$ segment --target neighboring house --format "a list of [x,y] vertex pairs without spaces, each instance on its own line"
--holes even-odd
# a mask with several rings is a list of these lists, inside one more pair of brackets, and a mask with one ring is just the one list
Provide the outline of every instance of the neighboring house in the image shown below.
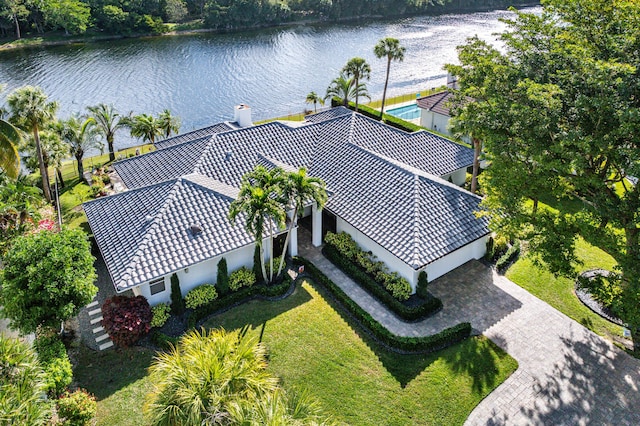
[[[488,234],[487,219],[475,217],[481,199],[447,181],[456,182],[473,160],[473,150],[427,132],[406,133],[341,107],[308,116],[304,124],[293,127],[277,122],[245,127],[237,125],[218,127],[207,136],[194,132],[192,140],[182,135],[157,143],[158,151],[114,163],[114,168],[128,189],[122,193],[84,203],[85,213],[118,293],[130,289],[147,297],[152,305],[170,300],[170,274],[178,273],[183,294],[200,284],[215,282],[218,262],[224,255],[230,271],[253,263],[254,240],[245,232],[242,217],[234,227],[227,220],[229,205],[236,195],[242,176],[259,164],[293,170],[305,165],[310,175],[325,179],[330,198],[322,211],[311,205],[304,212],[311,231],[313,245],[320,246],[325,231],[348,232],[366,250],[370,250],[391,269],[408,279],[415,290],[419,271],[426,270],[430,279],[435,279],[469,260],[481,258]],[[297,254],[297,228],[292,234],[289,254]],[[271,251],[266,233],[264,246]]]
[[450,102],[452,98],[452,94],[447,91],[443,91],[417,99],[416,103],[420,109],[420,125],[428,129],[433,130],[445,135],[453,136],[448,127],[451,116],[450,111]]

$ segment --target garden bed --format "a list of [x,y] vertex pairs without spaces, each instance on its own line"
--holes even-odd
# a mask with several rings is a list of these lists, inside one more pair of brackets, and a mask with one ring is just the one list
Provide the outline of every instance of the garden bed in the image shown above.
[[575,283],[575,294],[581,302],[595,313],[607,320],[615,324],[622,326],[626,326],[624,322],[615,316],[610,309],[594,298],[591,294],[588,289],[584,288],[580,285],[580,277],[591,279],[599,276],[606,277],[610,277],[610,271],[599,269],[592,270],[589,270],[581,273]]

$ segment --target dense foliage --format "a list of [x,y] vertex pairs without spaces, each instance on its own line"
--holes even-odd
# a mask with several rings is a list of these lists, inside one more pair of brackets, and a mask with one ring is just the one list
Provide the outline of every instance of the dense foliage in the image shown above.
[[98,31],[123,35],[161,33],[168,31],[167,22],[187,22],[196,20],[207,28],[225,30],[275,25],[285,22],[306,19],[333,21],[363,17],[384,16],[395,16],[425,13],[442,13],[447,11],[480,9],[530,3],[525,0],[435,0],[282,0],[278,1],[264,0],[153,0],[149,1],[105,0],[0,0],[0,36],[12,35],[20,39],[23,32],[31,31],[40,34],[48,30],[62,29],[68,34],[80,34],[92,27]]
[[73,376],[71,363],[67,354],[66,348],[57,334],[51,334],[53,335],[39,336],[34,340],[34,349],[36,350],[40,364],[44,370],[46,381],[46,390],[50,395],[55,396],[60,395],[72,381]]
[[245,267],[241,267],[241,268],[237,270],[232,272],[229,277],[229,287],[232,291],[236,291],[243,287],[249,287],[253,286],[256,282],[256,277],[252,270]]
[[105,301],[102,307],[102,312],[103,316],[102,325],[109,335],[114,344],[123,347],[131,346],[149,331],[151,327],[152,313],[151,309],[146,298],[142,296],[131,297],[119,296],[113,296]]
[[176,315],[180,315],[184,313],[185,309],[185,303],[182,295],[180,286],[179,277],[174,273],[171,277],[171,312]]
[[171,307],[167,303],[162,303],[157,305],[152,308],[152,318],[150,324],[151,328],[158,328],[163,326],[170,317]]
[[74,316],[93,299],[98,289],[93,283],[96,278],[89,242],[85,233],[80,230],[65,230],[60,232],[44,231],[30,235],[18,237],[3,258],[5,267],[0,273],[2,285],[0,289],[0,299],[4,315],[11,320],[11,326],[25,333],[33,333],[39,326],[59,327],[62,322]]
[[216,286],[221,296],[228,294],[230,290],[229,285],[229,279],[227,263],[225,258],[223,256],[218,263],[217,268],[217,277]]
[[58,416],[60,417],[64,426],[83,426],[90,425],[97,412],[97,404],[94,396],[81,389],[71,392],[65,392],[56,402]]
[[189,291],[185,297],[186,307],[190,309],[195,309],[199,307],[209,303],[217,298],[218,294],[215,285],[211,284],[203,284]]

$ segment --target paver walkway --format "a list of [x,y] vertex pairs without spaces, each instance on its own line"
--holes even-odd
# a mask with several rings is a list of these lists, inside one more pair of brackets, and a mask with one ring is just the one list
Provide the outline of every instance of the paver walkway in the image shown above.
[[470,321],[474,329],[488,337],[518,361],[519,367],[516,372],[481,402],[469,416],[465,425],[640,425],[640,361],[633,358],[523,289],[480,263],[473,260],[430,284],[429,290],[443,301],[444,309],[434,316],[420,322],[406,323],[394,316],[325,258],[317,248],[313,248],[302,231],[300,241],[300,254],[309,259],[377,320],[398,335],[429,335],[463,321]]

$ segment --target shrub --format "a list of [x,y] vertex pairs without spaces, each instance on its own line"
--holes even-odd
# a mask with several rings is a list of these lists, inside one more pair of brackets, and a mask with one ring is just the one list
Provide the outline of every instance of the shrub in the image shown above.
[[106,173],[101,175],[101,179],[103,183],[104,184],[106,185],[111,183],[111,179],[109,174]]
[[217,269],[217,281],[216,285],[221,296],[228,294],[230,290],[229,285],[229,280],[227,263],[224,257],[218,262]]
[[90,425],[97,412],[97,406],[95,397],[91,395],[84,390],[79,389],[72,393],[66,392],[56,402],[58,416],[63,420],[61,424],[68,426],[81,426]]
[[339,303],[359,322],[361,326],[370,331],[378,341],[392,348],[404,351],[417,352],[429,352],[439,350],[468,338],[472,330],[470,323],[461,323],[430,336],[420,337],[408,337],[395,335],[378,322],[367,312],[356,303],[339,287],[310,262],[303,258],[297,257],[293,261],[305,265],[305,271],[314,278],[316,282],[326,288]]
[[103,326],[115,344],[122,347],[127,347],[133,344],[149,331],[152,318],[152,312],[147,300],[142,296],[131,297],[119,296],[114,296],[105,301],[102,307],[103,318],[102,322]]
[[218,296],[218,294],[214,284],[203,284],[193,289],[188,292],[185,298],[186,303],[186,307],[190,309],[195,309],[208,303],[216,299]]
[[490,236],[487,240],[486,245],[486,250],[484,258],[488,261],[492,261],[495,255],[495,250],[494,241],[493,237]]
[[151,327],[160,328],[166,323],[170,316],[170,312],[171,308],[168,304],[163,303],[155,306],[151,309],[152,311],[152,317],[150,325]]
[[174,315],[182,315],[185,310],[185,303],[182,295],[178,276],[174,273],[171,277],[171,309]]
[[491,260],[495,260],[502,256],[505,252],[506,253],[509,247],[509,241],[506,237],[502,236],[496,236],[494,242],[494,246],[493,255]]
[[[274,277],[275,279],[275,275],[278,271],[278,269],[282,256],[278,256],[280,257],[276,257],[273,259]],[[267,277],[270,277],[271,266],[271,262],[267,260],[266,267]],[[283,265],[283,269],[284,271],[284,267]]]
[[241,267],[241,268],[231,273],[229,280],[229,286],[232,291],[236,291],[243,287],[249,287],[253,286],[256,282],[256,277],[254,272],[245,267]]
[[416,289],[416,293],[421,297],[425,299],[429,298],[428,289],[428,277],[426,271],[424,271],[424,270],[420,272],[418,276],[418,280]]
[[615,274],[609,274],[608,276],[600,274],[598,274],[592,277],[588,277],[583,275],[579,276],[577,281],[578,287],[588,292],[591,296],[594,299],[607,308],[615,311],[616,306],[615,302],[619,300],[622,295],[623,290],[620,284],[620,277]]
[[497,270],[502,274],[514,260],[519,256],[520,250],[520,241],[516,240],[513,244],[497,261],[495,266]]
[[42,366],[45,373],[46,385],[46,389],[49,394],[55,396],[60,395],[64,390],[72,381],[73,376],[72,367],[65,347],[63,343],[57,335],[51,335],[47,336],[38,336],[34,342],[34,347],[37,353],[39,362]]
[[166,350],[171,349],[172,346],[175,347],[178,341],[178,338],[167,335],[157,330],[153,330],[151,333],[151,341],[156,345],[161,348]]

